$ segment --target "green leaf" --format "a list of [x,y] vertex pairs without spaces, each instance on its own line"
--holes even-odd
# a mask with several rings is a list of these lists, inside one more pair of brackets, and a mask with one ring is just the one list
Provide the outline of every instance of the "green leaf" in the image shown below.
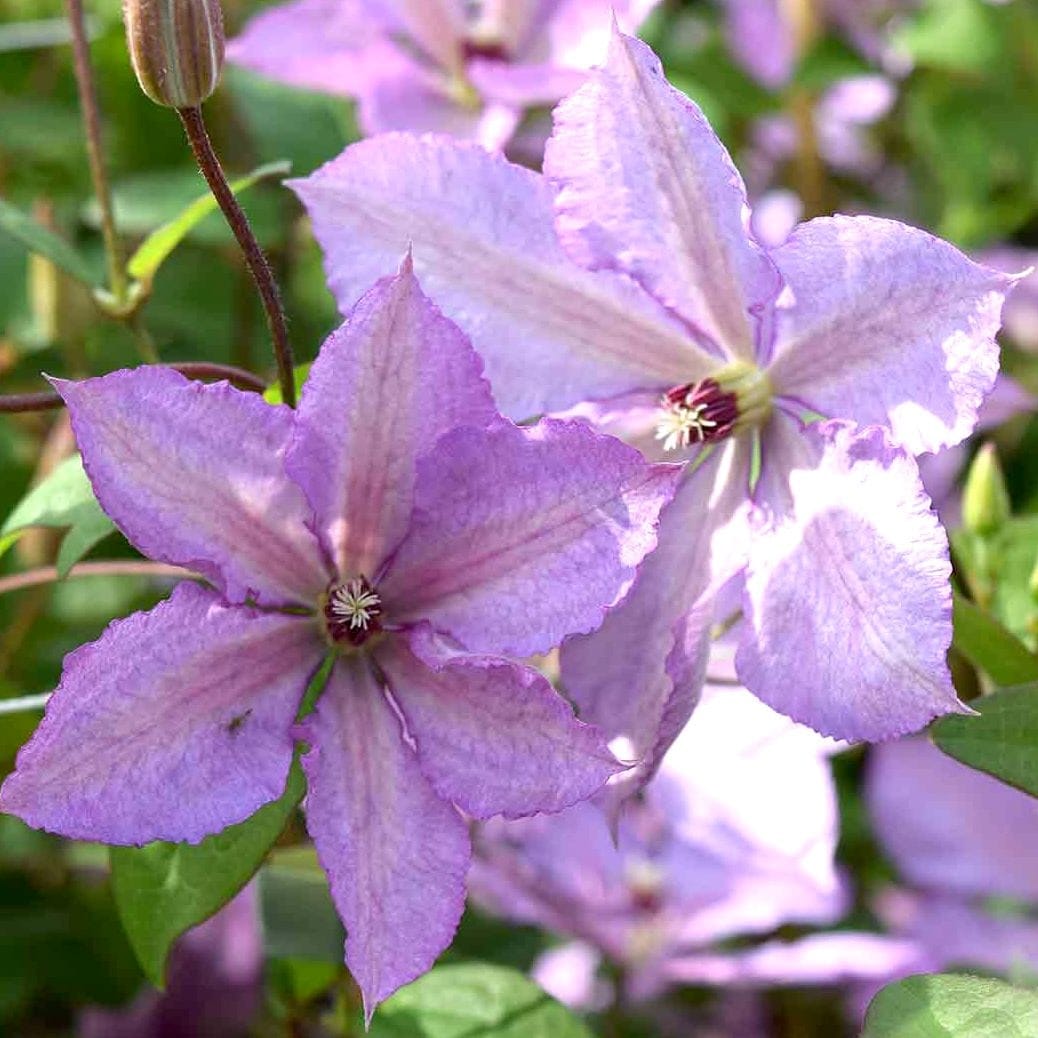
[[65,240],[41,225],[21,210],[0,198],[0,230],[5,231],[20,242],[31,251],[40,254],[73,277],[90,286],[98,286],[100,282],[90,264]]
[[262,808],[249,819],[207,838],[197,845],[156,842],[140,847],[111,847],[110,852],[113,891],[122,923],[146,976],[157,986],[163,987],[167,957],[174,942],[184,932],[209,918],[243,888],[262,862],[303,796],[305,781],[298,763],[294,763],[282,798]]
[[283,849],[275,853],[259,875],[261,914],[265,956],[272,959],[294,959],[342,964],[345,934],[331,899],[326,877],[318,862],[313,847]]
[[78,454],[65,460],[23,498],[0,528],[0,556],[12,545],[26,528],[37,526],[68,529],[57,558],[57,569],[61,577],[99,541],[115,530],[115,526],[98,504]]
[[376,1011],[369,1034],[370,1038],[591,1038],[591,1033],[584,1023],[520,972],[506,967],[484,963],[464,963],[439,966],[395,994]]
[[1000,980],[974,976],[947,974],[943,975],[919,975],[888,985],[877,994],[869,1006],[861,1038],[1026,1038],[1038,1034],[1038,993],[1013,987]]
[[[296,393],[298,399],[311,367],[311,363],[307,362],[296,366],[293,371]],[[264,392],[263,397],[268,403],[277,404],[284,402],[279,383],[275,382]]]
[[1038,657],[996,619],[956,592],[953,599],[954,646],[975,666],[983,671],[998,685],[1013,685],[1038,680]]
[[[152,280],[161,265],[186,236],[203,220],[217,209],[216,199],[208,192],[189,204],[178,216],[154,230],[142,243],[127,263],[127,272],[131,277],[146,283]],[[287,175],[291,169],[291,163],[281,161],[260,166],[249,174],[230,183],[231,190],[236,194],[246,190],[265,178]]]
[[980,716],[946,715],[931,725],[931,733],[935,742],[944,752],[963,763],[993,776],[1034,796],[1038,796],[1038,682],[1003,690],[970,702]]

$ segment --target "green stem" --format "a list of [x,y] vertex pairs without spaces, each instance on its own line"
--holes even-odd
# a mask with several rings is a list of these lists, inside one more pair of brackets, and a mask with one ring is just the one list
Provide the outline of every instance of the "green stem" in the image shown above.
[[101,225],[111,291],[118,304],[125,304],[128,298],[129,286],[115,223],[111,192],[104,160],[99,108],[90,58],[82,0],[67,0],[67,11],[71,31],[75,73],[83,117],[91,176],[100,211]]
[[0,716],[16,713],[43,709],[53,693],[42,693],[40,694],[4,699],[0,699]]

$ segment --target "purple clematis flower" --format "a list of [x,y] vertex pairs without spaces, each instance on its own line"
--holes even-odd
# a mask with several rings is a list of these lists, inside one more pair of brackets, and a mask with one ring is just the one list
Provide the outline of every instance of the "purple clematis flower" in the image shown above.
[[[597,731],[581,723],[538,672],[497,655],[542,653],[571,632],[591,630],[626,590],[642,557],[654,546],[656,515],[674,489],[675,467],[646,465],[637,452],[578,424],[549,420],[522,430],[497,416],[477,357],[464,337],[422,295],[409,263],[364,296],[315,361],[296,413],[223,385],[201,386],[165,369],[145,368],[81,382],[59,382],[97,499],[145,555],[186,565],[207,577],[214,590],[185,582],[155,609],[114,622],[99,640],[72,653],[45,717],[0,792],[0,807],[39,828],[113,844],[200,839],[246,817],[282,793],[298,736],[306,742],[307,822],[348,934],[345,958],[363,992],[367,1013],[395,989],[425,971],[450,941],[462,910],[470,837],[459,809],[477,818],[560,810],[592,794],[619,768]],[[330,651],[335,656],[322,697],[297,730],[292,726],[304,689]]]
[[601,60],[607,44],[611,13],[633,33],[659,0],[326,0],[295,0],[258,15],[228,47],[228,60],[289,84],[358,98],[361,127],[368,134],[401,129],[438,131],[474,139],[490,149],[502,149],[512,136],[526,107],[553,104],[579,85],[588,69]]
[[558,815],[512,822],[494,821],[482,826],[469,884],[478,900],[506,916],[548,927],[579,942],[538,967],[537,975],[571,1003],[593,1004],[595,966],[603,957],[624,968],[630,997],[649,998],[671,983],[725,984],[763,982],[764,962],[770,970],[769,983],[830,983],[849,977],[884,975],[904,961],[904,946],[873,934],[846,934],[830,946],[830,970],[819,967],[830,935],[815,935],[802,941],[770,941],[747,952],[714,951],[717,942],[766,934],[785,924],[830,924],[846,911],[846,892],[834,862],[839,823],[828,757],[839,746],[773,712],[741,688],[713,686],[640,798],[620,819],[615,844],[602,813],[584,803]]
[[737,665],[742,683],[772,707],[829,735],[874,741],[920,727],[937,714],[960,710],[944,660],[951,634],[948,546],[921,484],[912,454],[938,450],[967,436],[998,369],[996,329],[1010,278],[975,264],[950,245],[914,228],[882,219],[837,217],[806,222],[785,244],[769,253],[747,232],[748,209],[741,179],[698,108],[666,83],[659,61],[644,44],[616,32],[606,65],[557,109],[543,178],[455,141],[392,135],[358,144],[295,187],[309,209],[339,304],[351,300],[370,269],[410,239],[429,294],[467,331],[484,357],[498,403],[513,416],[569,408],[654,455],[690,460],[681,488],[662,519],[660,542],[623,605],[609,615],[599,634],[563,646],[563,680],[585,716],[626,741],[644,780],[690,714],[701,682],[711,622],[742,606]]

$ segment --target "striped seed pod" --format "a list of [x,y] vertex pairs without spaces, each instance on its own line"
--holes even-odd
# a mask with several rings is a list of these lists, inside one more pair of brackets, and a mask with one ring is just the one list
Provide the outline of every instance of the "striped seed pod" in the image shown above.
[[224,31],[219,0],[124,0],[123,9],[132,64],[142,90],[156,103],[177,109],[197,107],[214,92],[219,79],[224,59]]

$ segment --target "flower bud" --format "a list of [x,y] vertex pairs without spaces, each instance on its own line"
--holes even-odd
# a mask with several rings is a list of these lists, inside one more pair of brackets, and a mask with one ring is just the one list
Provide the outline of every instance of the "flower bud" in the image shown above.
[[1011,510],[1009,496],[994,444],[988,442],[978,452],[969,469],[963,494],[963,522],[966,529],[972,533],[984,536],[992,535],[1010,518]]
[[222,68],[224,56],[224,33],[219,0],[124,0],[124,15],[131,60],[141,88],[155,103],[174,108],[192,108],[198,106],[215,91]]

